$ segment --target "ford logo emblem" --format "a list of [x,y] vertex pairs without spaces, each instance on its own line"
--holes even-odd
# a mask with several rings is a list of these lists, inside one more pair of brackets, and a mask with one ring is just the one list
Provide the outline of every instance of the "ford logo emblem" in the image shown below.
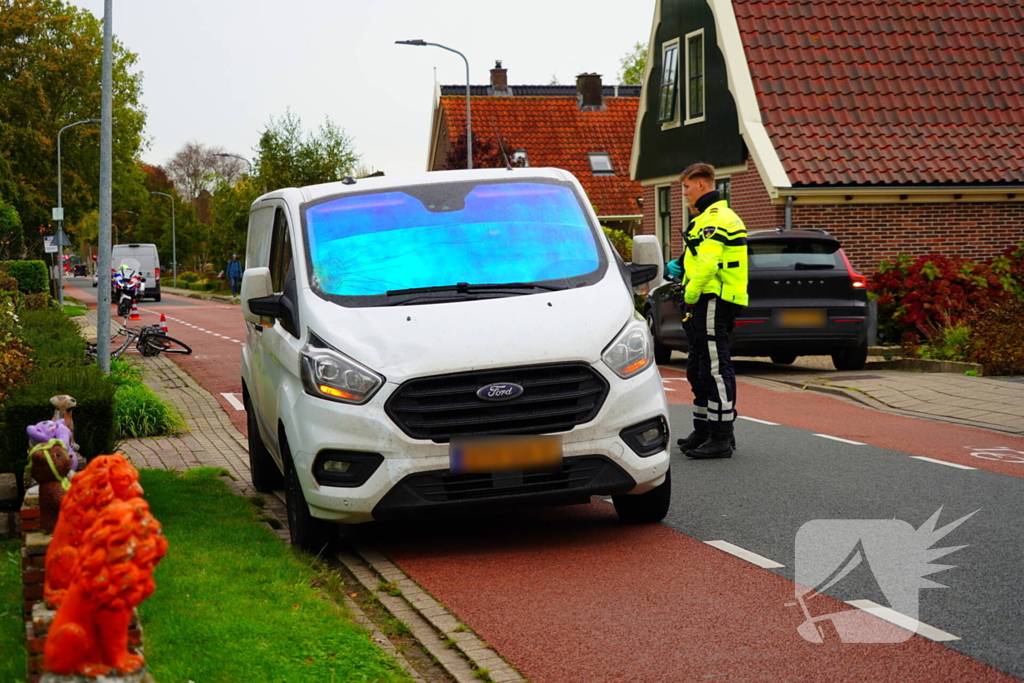
[[517,384],[511,383],[493,383],[480,388],[476,393],[478,397],[486,401],[504,401],[514,399],[521,395],[524,391],[523,387]]

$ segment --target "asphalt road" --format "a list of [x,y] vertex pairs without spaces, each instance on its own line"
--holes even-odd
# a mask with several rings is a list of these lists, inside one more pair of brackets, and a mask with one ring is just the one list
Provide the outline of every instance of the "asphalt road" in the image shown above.
[[[740,364],[738,453],[729,460],[694,461],[678,455],[673,460],[674,491],[671,510],[663,525],[623,526],[608,502],[594,500],[590,505],[435,524],[411,523],[365,526],[356,536],[379,548],[536,683],[703,680],[885,680],[918,681],[1012,680],[1007,674],[1024,678],[1024,594],[1016,584],[1024,573],[1024,549],[1019,532],[1024,520],[1024,462],[986,460],[984,448],[1008,446],[1024,452],[1024,438],[881,413],[828,396],[764,384],[756,379],[757,363]],[[244,433],[244,413],[224,396],[239,393],[238,355],[245,331],[238,307],[165,295],[162,303],[145,302],[141,308],[146,324],[165,311],[173,334],[195,347],[195,355],[173,359],[214,395]],[[921,637],[872,619],[881,643],[845,642],[827,618],[821,622],[825,643],[810,643],[797,632],[806,617],[796,600],[798,571],[806,572],[819,547],[843,546],[853,537],[862,539],[860,564],[814,600],[813,617],[852,608],[844,601],[863,600],[913,606]],[[689,432],[689,392],[680,365],[660,368],[668,396],[673,437]],[[905,562],[896,569],[891,556],[954,567],[926,576],[947,588],[918,588],[924,569]],[[976,513],[946,535],[916,533],[940,509],[937,528]],[[926,548],[964,547],[940,558]],[[85,279],[81,297],[84,301],[94,290]]]

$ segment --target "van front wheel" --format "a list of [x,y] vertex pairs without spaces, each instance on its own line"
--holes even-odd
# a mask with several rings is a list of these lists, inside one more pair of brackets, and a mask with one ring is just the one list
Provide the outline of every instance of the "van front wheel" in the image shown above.
[[671,472],[667,471],[665,481],[661,485],[646,493],[637,495],[613,495],[612,500],[617,514],[620,520],[627,523],[658,523],[667,515],[671,498]]
[[313,555],[322,556],[338,533],[338,525],[315,518],[310,513],[293,463],[289,463],[288,471],[285,477],[286,504],[291,544]]

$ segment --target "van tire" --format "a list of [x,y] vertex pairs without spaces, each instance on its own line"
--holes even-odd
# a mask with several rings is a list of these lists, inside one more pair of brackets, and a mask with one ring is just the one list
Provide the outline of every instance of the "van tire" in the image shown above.
[[286,467],[285,482],[285,496],[291,545],[315,556],[324,556],[332,541],[338,537],[338,525],[312,516],[305,498],[290,452],[285,435],[281,433],[281,455]]
[[247,424],[251,478],[251,482],[256,492],[267,493],[284,488],[284,479],[278,467],[266,447],[259,432],[254,410],[247,392],[243,396],[247,419]]
[[161,300],[161,293],[158,292],[153,298],[154,301],[156,302],[160,302]]
[[657,523],[664,519],[669,509],[671,498],[671,472],[667,471],[665,481],[659,486],[646,493],[637,495],[612,495],[612,501],[620,521],[627,523]]

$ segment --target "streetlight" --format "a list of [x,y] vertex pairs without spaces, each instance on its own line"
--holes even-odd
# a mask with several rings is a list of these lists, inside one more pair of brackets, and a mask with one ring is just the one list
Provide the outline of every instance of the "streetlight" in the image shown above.
[[218,157],[222,157],[235,158],[244,161],[248,164],[249,168],[249,173],[251,176],[252,172],[253,164],[249,160],[244,157],[238,155],[227,153],[214,153],[214,156]]
[[101,119],[88,119],[78,121],[63,127],[58,131],[57,142],[57,208],[55,212],[58,224],[56,239],[58,246],[58,303],[63,307],[63,247],[65,239],[63,227],[62,186],[61,163],[61,135],[65,129],[88,123],[101,123]]
[[171,201],[172,213],[172,256],[173,278],[173,287],[176,287],[177,268],[176,255],[176,238],[175,215],[175,210],[174,199],[172,195],[166,193],[154,191],[150,191],[150,195],[160,195],[169,198]]
[[470,89],[470,72],[468,60],[462,53],[449,47],[440,44],[428,42],[421,39],[413,39],[415,40],[395,41],[398,44],[418,46],[434,46],[457,54],[464,59],[466,67],[466,112],[467,168],[472,170],[472,141],[471,118]]

